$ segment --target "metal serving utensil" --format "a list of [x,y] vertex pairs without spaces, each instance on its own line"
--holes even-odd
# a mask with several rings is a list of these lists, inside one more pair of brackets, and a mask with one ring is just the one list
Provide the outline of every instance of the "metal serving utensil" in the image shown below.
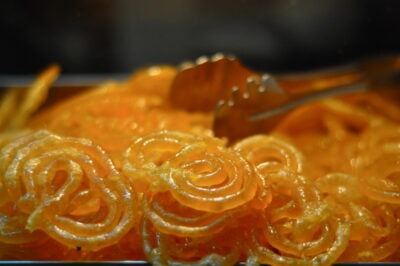
[[210,58],[203,56],[193,62],[185,62],[180,66],[180,70],[172,83],[170,94],[170,101],[174,107],[192,111],[208,112],[214,110],[214,120],[213,127],[215,135],[219,137],[227,137],[231,142],[255,133],[268,133],[293,109],[301,105],[320,99],[385,87],[389,85],[398,84],[398,73],[400,69],[400,57],[394,56],[385,56],[373,57],[350,64],[325,70],[314,71],[307,73],[279,75],[260,74],[245,67],[235,57],[216,54]]
[[[303,93],[290,93],[279,84],[286,85],[281,77],[277,79],[270,75],[266,74],[248,77],[246,85],[241,89],[234,87],[231,90],[231,97],[227,100],[221,100],[217,105],[214,114],[214,120],[213,127],[215,135],[219,137],[226,137],[232,142],[247,136],[258,133],[268,133],[287,115],[295,108],[308,103],[325,98],[373,90],[381,90],[400,86],[400,58],[396,57],[387,57],[383,58],[373,58],[368,60],[357,66],[356,71],[352,70],[353,76],[353,80],[342,85],[325,88],[320,90]],[[313,74],[313,78],[323,80],[320,76]],[[280,78],[281,82],[276,81]]]
[[214,111],[216,103],[221,99],[227,99],[230,93],[230,89],[234,86],[244,87],[249,76],[258,74],[245,67],[233,56],[228,56],[218,53],[210,57],[203,56],[193,62],[184,62],[178,67],[179,71],[172,83],[169,98],[172,105],[176,108],[184,109],[189,111],[206,112],[210,112]]
[[231,97],[228,101],[222,100],[218,103],[214,115],[213,128],[214,132],[217,137],[226,137],[232,142],[244,137],[258,133],[269,133],[292,109],[313,101],[325,98],[366,91],[368,87],[362,83],[340,86],[332,89],[314,92],[301,97],[294,95],[288,93],[278,85],[276,79],[268,74],[263,74],[261,78],[255,77],[249,77],[244,92],[240,93],[237,87],[232,88]]

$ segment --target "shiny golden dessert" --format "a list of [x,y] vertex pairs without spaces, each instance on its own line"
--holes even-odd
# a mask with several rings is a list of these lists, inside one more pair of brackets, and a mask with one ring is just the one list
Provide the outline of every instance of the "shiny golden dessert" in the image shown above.
[[226,140],[213,137],[211,128],[213,116],[209,113],[192,113],[178,109],[168,100],[169,89],[177,71],[174,67],[161,66],[138,71],[127,83],[109,83],[60,102],[29,117],[43,101],[50,83],[58,73],[55,67],[48,69],[28,91],[23,93],[27,100],[18,102],[11,91],[5,95],[1,106],[13,106],[14,116],[2,110],[0,120],[4,129],[0,139],[0,252],[2,260],[147,260],[156,265],[231,265],[242,260],[249,265],[264,263],[275,265],[329,265],[337,261],[400,261],[400,104],[393,99],[389,100],[375,94],[360,94],[338,99],[329,99],[300,107],[279,123],[272,133],[261,132],[228,146]]

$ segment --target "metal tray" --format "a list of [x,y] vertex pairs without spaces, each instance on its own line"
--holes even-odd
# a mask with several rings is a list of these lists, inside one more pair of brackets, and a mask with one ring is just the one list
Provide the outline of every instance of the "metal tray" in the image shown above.
[[[148,262],[144,261],[109,261],[101,262],[79,261],[69,262],[47,261],[0,261],[0,265],[30,265],[63,266],[67,266],[86,265],[95,266],[93,265],[104,266],[115,266],[136,265],[152,265]],[[385,266],[400,265],[400,262],[369,262],[371,263],[363,262],[353,262],[351,263],[337,263],[332,265],[341,266],[358,266],[363,265],[372,266],[376,265],[377,266]],[[246,265],[243,263],[239,263],[235,265]],[[262,265],[268,265],[267,263]]]

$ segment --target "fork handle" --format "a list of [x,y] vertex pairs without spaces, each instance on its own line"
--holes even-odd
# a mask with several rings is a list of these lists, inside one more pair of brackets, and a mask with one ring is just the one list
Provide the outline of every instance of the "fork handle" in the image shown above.
[[256,121],[277,115],[281,113],[286,112],[305,104],[318,100],[327,98],[332,97],[361,92],[367,91],[369,87],[367,83],[361,82],[363,83],[357,83],[349,85],[341,86],[333,89],[318,91],[303,97],[297,99],[284,105],[278,107],[267,111],[250,116],[249,119],[251,121]]
[[256,121],[277,115],[291,110],[302,105],[318,100],[331,97],[367,91],[368,90],[380,90],[384,88],[391,88],[400,84],[400,57],[388,56],[390,57],[380,57],[369,59],[358,65],[358,72],[352,72],[353,76],[345,76],[351,72],[342,75],[349,81],[348,77],[358,78],[349,84],[341,84],[330,89],[326,88],[301,95],[297,95],[293,94],[292,100],[285,104],[269,110],[249,116],[249,121]]
[[277,75],[274,76],[282,87],[291,94],[301,95],[308,92],[328,89],[360,82],[366,77],[369,79],[375,79],[392,71],[400,69],[400,55],[384,55],[382,56],[372,56],[359,61],[344,65],[313,71],[298,73],[292,73]]

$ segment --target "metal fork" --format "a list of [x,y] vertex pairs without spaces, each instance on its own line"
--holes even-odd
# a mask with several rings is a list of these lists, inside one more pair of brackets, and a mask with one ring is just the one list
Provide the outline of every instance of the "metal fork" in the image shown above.
[[[232,142],[253,134],[270,132],[290,111],[297,107],[316,100],[374,89],[392,88],[400,84],[400,57],[394,56],[388,56],[374,57],[349,65],[331,69],[326,71],[319,71],[303,74],[280,75],[274,76],[267,74],[260,74],[243,67],[236,58],[219,55],[210,59],[204,58],[193,64],[186,64],[186,68],[177,75],[171,89],[171,102],[179,107],[192,111],[208,111],[210,106],[215,106],[213,128],[216,137],[227,137]],[[184,97],[180,98],[174,97],[183,91]],[[226,82],[215,82],[216,78]],[[197,85],[190,87],[191,82]],[[194,107],[193,104],[193,98],[196,98]],[[237,86],[230,86],[233,82]]]

